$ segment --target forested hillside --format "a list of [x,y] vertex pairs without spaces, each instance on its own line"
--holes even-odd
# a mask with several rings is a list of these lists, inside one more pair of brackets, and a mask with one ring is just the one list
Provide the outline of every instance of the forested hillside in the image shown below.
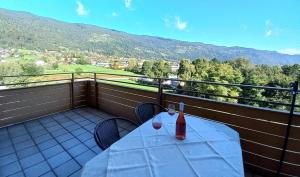
[[194,60],[198,58],[206,58],[208,59],[217,58],[221,60],[230,60],[236,58],[247,58],[256,64],[269,64],[273,65],[280,64],[291,64],[300,63],[300,55],[287,55],[269,51],[264,51],[239,47],[227,47],[211,45],[197,42],[188,42],[149,36],[140,36],[90,25],[66,23],[51,19],[37,16],[24,12],[19,12],[2,9],[0,9],[0,48],[22,48],[34,50],[54,50],[58,51],[62,48],[85,50],[103,55],[121,57],[133,57],[141,59],[156,59],[179,60],[184,58]]

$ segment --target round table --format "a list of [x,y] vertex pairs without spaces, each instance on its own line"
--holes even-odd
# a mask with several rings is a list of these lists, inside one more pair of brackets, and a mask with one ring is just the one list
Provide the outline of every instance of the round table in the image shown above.
[[186,130],[186,139],[181,141],[175,138],[175,128],[176,120],[178,115],[171,116],[164,112],[156,116],[161,116],[163,124],[161,129],[157,130],[153,129],[151,120],[146,122],[112,145],[107,149],[86,163],[82,172],[83,177],[167,177],[243,177],[244,173],[241,146],[238,133],[232,129],[225,125],[193,116],[185,115],[187,125]]

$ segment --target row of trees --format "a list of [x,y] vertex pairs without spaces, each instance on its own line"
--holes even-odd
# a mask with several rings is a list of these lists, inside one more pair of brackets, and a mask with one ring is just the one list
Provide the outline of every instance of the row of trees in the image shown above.
[[[237,84],[262,86],[279,87],[283,87],[287,88],[292,81],[300,80],[300,64],[279,66],[261,65],[254,65],[249,60],[243,59],[239,59],[222,62],[216,59],[210,60],[202,59],[198,59],[192,62],[188,60],[182,60],[180,63],[180,67],[178,71],[178,77],[182,79],[191,80],[199,80],[204,81]],[[268,102],[274,102],[288,104],[290,103],[290,93],[282,91],[252,88],[239,87],[205,84],[186,84],[182,90],[189,90],[186,94],[215,99],[221,101],[233,102],[253,105],[263,107],[269,107],[279,109],[289,109],[289,106],[270,103]],[[298,105],[300,100],[298,98]]]
[[19,62],[11,61],[5,61],[7,62],[2,62],[0,65],[0,85],[3,84],[22,83],[29,81],[30,77],[3,77],[10,75],[10,76],[27,75],[38,75],[43,73],[44,72],[44,68],[41,66],[36,65],[34,62],[30,61],[17,61]]
[[[177,74],[179,79],[190,80],[198,80],[203,81],[236,84],[261,86],[280,87],[289,87],[290,83],[300,79],[300,64],[279,66],[263,65],[256,65],[245,59],[239,59],[227,61],[222,61],[215,59],[210,60],[204,59],[198,59],[193,61],[187,60],[181,60],[177,73],[172,73],[170,65],[168,62],[162,60],[154,61],[145,61],[140,69],[135,65],[129,65],[129,70],[151,77],[167,77],[171,74]],[[249,88],[234,86],[228,86],[189,82],[183,83],[185,84],[178,85],[177,90],[178,93],[204,97],[221,101],[246,104],[264,107],[269,107],[279,109],[289,109],[289,106],[270,103],[268,102],[274,102],[288,104],[290,103],[290,93],[282,91],[253,88]],[[298,103],[299,105],[300,98],[298,98]]]
[[[157,60],[153,61],[145,60],[141,68],[138,66],[138,62],[134,59],[129,59],[127,71],[128,70],[151,77],[159,77],[164,78],[169,76],[170,74],[177,75],[179,79],[190,80],[198,80],[203,81],[248,85],[268,86],[275,87],[289,87],[290,83],[297,80],[300,81],[300,64],[279,66],[261,65],[256,65],[245,59],[239,59],[228,61],[222,61],[215,59],[211,60],[203,59],[198,59],[193,61],[187,60],[181,60],[179,68],[176,73],[171,71],[171,67],[169,62],[162,60]],[[208,84],[192,82],[178,82],[177,93],[203,97],[216,100],[237,103],[249,104],[264,107],[269,107],[279,109],[289,109],[289,106],[269,103],[267,101],[289,104],[290,102],[290,93],[282,91],[240,87],[236,86],[228,86]],[[29,78],[24,77],[18,78],[7,78],[2,76],[7,75],[37,75],[43,73],[43,67],[35,64],[34,61],[22,60],[16,61],[8,61],[0,63],[0,84],[4,84],[24,82],[28,81]],[[88,64],[83,58],[77,60],[78,64]],[[76,72],[81,72],[82,70],[76,68]],[[297,99],[297,105],[300,101],[300,98]],[[58,65],[52,68],[58,67]]]
[[155,61],[149,60],[144,61],[142,66],[141,69],[138,65],[137,61],[134,59],[130,59],[128,62],[128,68],[127,66],[126,70],[136,73],[145,75],[149,77],[157,77],[166,78],[172,73],[170,63],[164,60],[159,60]]

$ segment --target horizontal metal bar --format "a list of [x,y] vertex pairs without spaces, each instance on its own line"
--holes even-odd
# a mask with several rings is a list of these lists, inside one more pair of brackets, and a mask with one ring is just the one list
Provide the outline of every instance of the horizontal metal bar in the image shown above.
[[[101,72],[79,72],[74,74],[87,73],[94,74],[94,73],[102,75],[124,76],[127,77],[143,78],[147,78],[156,80],[158,79],[175,81],[184,82],[188,82],[205,84],[216,85],[226,86],[233,87],[248,88],[267,89],[271,90],[288,91],[293,91],[289,88],[281,88],[277,87],[261,86],[250,85],[234,84],[225,83],[213,82],[206,81],[190,80],[177,79],[167,78],[157,78],[153,77],[153,78],[145,76],[139,75],[135,75],[117,74]],[[68,74],[72,74],[72,72],[65,72],[63,73],[54,73],[35,75],[25,75],[7,76],[0,76],[1,77],[35,77],[49,75],[57,75]]]
[[[177,89],[169,89],[175,91],[176,91],[180,90],[179,91],[187,92],[196,93],[203,95],[213,96],[220,97],[235,99],[241,99],[250,101],[259,102],[273,104],[275,105],[288,106],[290,107],[291,106],[290,104],[277,102],[269,101],[259,100],[251,98],[241,97],[237,97],[222,95],[208,93],[193,91],[189,90]],[[296,107],[300,107],[300,105],[296,105]]]
[[73,74],[71,73],[67,73],[63,72],[65,73],[50,73],[35,75],[12,75],[0,76],[1,77],[36,77],[50,75],[60,75]]
[[193,80],[185,80],[179,79],[165,78],[161,78],[164,80],[178,81],[185,82],[189,82],[205,84],[218,85],[225,86],[238,87],[245,88],[249,88],[266,89],[276,90],[287,91],[292,91],[292,89],[286,88],[273,87],[263,86],[248,85],[236,84],[232,84],[216,82],[203,81]]
[[94,79],[89,77],[85,77],[79,78],[81,77],[76,78],[75,76],[75,79]]
[[[94,72],[85,72],[83,71],[83,72],[73,72],[74,74],[78,74],[79,73],[80,74],[80,73],[90,73],[90,74],[94,74]],[[72,72],[71,72],[72,73]]]
[[97,78],[97,80],[103,81],[107,81],[112,82],[121,83],[133,85],[146,86],[155,88],[159,88],[158,87],[150,85],[145,85],[134,83],[125,82],[113,80],[107,79],[101,79]]
[[23,85],[27,84],[40,83],[50,82],[65,81],[70,81],[70,79],[63,79],[61,80],[53,80],[43,81],[29,82],[18,83],[6,84],[2,85],[4,84],[0,85],[0,86],[4,86],[15,85]]
[[[97,76],[99,74],[104,75],[108,75],[119,76],[134,77],[149,78],[151,77],[148,77],[140,75],[132,75],[120,74],[106,73],[100,72],[96,72]],[[153,79],[159,79],[157,78],[150,78]]]

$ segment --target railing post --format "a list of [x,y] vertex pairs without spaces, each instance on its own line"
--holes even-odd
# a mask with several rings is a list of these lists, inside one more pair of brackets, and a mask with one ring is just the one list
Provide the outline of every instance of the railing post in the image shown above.
[[290,132],[292,121],[293,118],[295,105],[296,97],[299,91],[298,88],[298,81],[293,82],[295,83],[291,83],[292,91],[292,99],[291,106],[290,110],[288,123],[286,131],[286,133],[283,146],[281,155],[278,169],[277,170],[277,176],[280,176],[281,171],[284,159],[285,159],[286,150],[288,143],[288,139],[290,135]]
[[163,89],[162,80],[160,77],[158,80],[158,96],[159,104],[162,105],[162,104],[163,100],[162,102],[163,96]]
[[98,88],[97,77],[97,73],[94,73],[94,80],[95,94],[95,103],[97,110],[99,108],[98,95]]
[[72,73],[71,84],[71,108],[74,109],[74,82],[75,76],[74,78],[74,73]]

